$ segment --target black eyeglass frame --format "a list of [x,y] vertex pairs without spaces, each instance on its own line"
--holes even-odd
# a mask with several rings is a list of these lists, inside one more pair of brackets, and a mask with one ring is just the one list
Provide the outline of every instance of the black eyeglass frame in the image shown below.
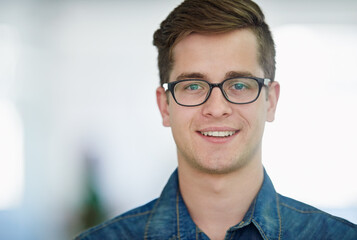
[[[211,83],[205,80],[201,79],[190,79],[178,80],[173,82],[165,83],[161,86],[166,90],[164,91],[170,91],[176,103],[179,105],[187,107],[193,107],[201,105],[205,103],[209,98],[213,89],[213,88],[218,87],[227,101],[234,104],[248,104],[254,102],[259,98],[261,91],[262,87],[264,86],[268,87],[270,82],[272,82],[271,80],[267,78],[249,77],[232,77],[234,78],[230,78],[226,79],[220,83]],[[248,102],[238,103],[231,101],[228,97],[223,89],[223,86],[225,82],[233,79],[240,79],[238,78],[248,79],[252,79],[256,81],[257,81],[259,87],[257,97],[252,100]],[[205,99],[202,103],[193,105],[187,105],[179,103],[176,98],[174,93],[175,85],[181,82],[185,82],[186,81],[199,81],[207,83],[210,87],[207,95]]]

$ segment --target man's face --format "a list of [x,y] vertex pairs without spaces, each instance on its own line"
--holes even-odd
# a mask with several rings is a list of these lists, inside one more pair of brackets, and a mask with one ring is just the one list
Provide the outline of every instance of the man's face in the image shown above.
[[[219,88],[214,88],[208,101],[202,105],[194,107],[186,107],[178,105],[173,99],[171,94],[166,95],[163,88],[158,88],[157,93],[158,104],[163,118],[163,126],[170,126],[176,143],[179,165],[184,164],[207,173],[229,173],[241,168],[252,162],[257,162],[261,160],[261,144],[265,121],[273,121],[276,105],[279,94],[279,83],[273,82],[268,92],[263,89],[258,99],[254,103],[240,105],[229,103],[222,94]],[[263,71],[258,62],[257,42],[254,34],[249,29],[243,29],[221,34],[204,35],[193,33],[182,40],[173,48],[174,63],[169,82],[190,78],[199,78],[214,83],[218,83],[233,75],[253,76],[263,78]],[[217,131],[219,136],[206,136],[209,135],[217,135]],[[165,96],[169,96],[168,102]]]

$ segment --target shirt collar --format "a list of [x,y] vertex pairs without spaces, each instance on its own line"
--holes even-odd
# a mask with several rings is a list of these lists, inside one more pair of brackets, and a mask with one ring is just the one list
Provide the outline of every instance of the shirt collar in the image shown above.
[[196,230],[196,226],[190,216],[181,196],[179,192],[178,174],[176,169],[171,176],[162,192],[160,197],[157,201],[148,220],[146,227],[144,239],[195,239],[191,237],[195,235]]
[[279,200],[278,195],[273,186],[272,182],[264,168],[264,180],[260,190],[252,203],[243,220],[243,221],[238,224],[230,229],[232,231],[246,226],[252,223],[258,229],[263,239],[281,239],[281,219],[279,207]]
[[[178,178],[177,169],[176,169],[163,190],[161,196],[157,201],[147,223],[145,233],[145,239],[195,239],[195,236],[199,230],[193,222],[183,201],[179,192],[178,183]],[[279,206],[279,201],[278,196],[270,179],[265,170],[264,171],[264,180],[261,188],[257,196],[251,205],[242,222],[231,228],[230,231],[233,231],[253,223],[259,231],[263,239],[280,239],[281,233],[281,219],[278,204]]]

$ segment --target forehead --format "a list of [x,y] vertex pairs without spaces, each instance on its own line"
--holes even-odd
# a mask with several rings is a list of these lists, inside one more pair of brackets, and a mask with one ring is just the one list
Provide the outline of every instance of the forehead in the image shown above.
[[257,39],[253,32],[249,29],[240,29],[225,33],[215,34],[204,34],[192,33],[177,43],[173,50],[173,68],[170,77],[170,81],[174,81],[177,76],[184,74],[199,73],[213,79],[222,81],[227,72],[237,71],[235,72],[249,72],[253,75],[259,77],[263,77],[263,72],[258,63]]

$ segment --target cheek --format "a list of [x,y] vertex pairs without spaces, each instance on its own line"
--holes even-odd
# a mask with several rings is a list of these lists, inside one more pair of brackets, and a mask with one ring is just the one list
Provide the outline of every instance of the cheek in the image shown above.
[[263,132],[265,124],[266,119],[266,115],[265,104],[262,102],[258,101],[251,104],[244,105],[240,110],[240,114],[243,118],[246,126],[251,131],[252,131],[257,134],[260,132]]
[[197,108],[192,108],[180,106],[176,104],[175,105],[177,106],[171,106],[170,111],[170,122],[171,130],[173,134],[175,139],[181,141],[179,140],[186,142],[191,140],[193,136],[195,129],[195,125],[197,128],[197,123],[202,121],[198,121],[199,115],[199,109]]
[[187,109],[183,109],[183,107],[176,104],[170,103],[169,111],[170,113],[169,117],[170,125],[173,131],[179,131],[178,129],[186,128],[184,127],[188,125],[188,124],[190,117],[188,113]]
[[171,128],[172,136],[173,137],[175,142],[178,149],[183,149],[190,140],[191,139],[190,134],[189,122],[188,118],[185,113],[186,112],[175,111],[170,113],[170,124]]
[[263,137],[264,127],[265,129],[266,115],[266,111],[264,111],[264,108],[260,108],[255,116],[254,124],[255,132],[255,136],[259,139],[261,139]]

